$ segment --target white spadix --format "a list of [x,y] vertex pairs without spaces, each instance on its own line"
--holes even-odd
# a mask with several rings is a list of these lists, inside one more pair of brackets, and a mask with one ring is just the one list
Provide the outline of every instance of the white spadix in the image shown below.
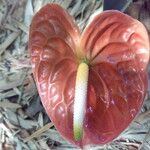
[[81,62],[77,70],[76,81],[75,87],[75,91],[74,108],[73,124],[73,128],[74,136],[75,140],[80,140],[82,138],[83,132],[83,125],[85,113],[86,108],[87,94],[88,78],[89,71],[89,67],[87,63],[85,62]]

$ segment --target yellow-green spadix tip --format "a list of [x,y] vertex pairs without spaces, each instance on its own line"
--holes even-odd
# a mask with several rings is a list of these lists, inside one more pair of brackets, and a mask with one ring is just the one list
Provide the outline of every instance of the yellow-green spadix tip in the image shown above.
[[75,89],[74,107],[73,122],[73,128],[74,136],[75,140],[81,140],[81,139],[83,135],[83,125],[85,113],[86,103],[87,91],[88,79],[89,69],[88,65],[84,62],[82,62],[79,66],[77,70],[76,80]]
[[75,126],[74,129],[74,137],[76,141],[81,140],[82,136],[82,133],[81,129],[82,131],[81,127],[79,127]]

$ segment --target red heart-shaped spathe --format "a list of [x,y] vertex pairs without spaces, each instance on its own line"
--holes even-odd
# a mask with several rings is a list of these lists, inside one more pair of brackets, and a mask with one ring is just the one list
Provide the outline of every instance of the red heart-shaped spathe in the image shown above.
[[[48,4],[39,11],[33,18],[30,30],[29,44],[29,48],[31,51],[32,64],[33,72],[41,99],[48,115],[61,135],[72,143],[81,146],[88,144],[104,144],[110,142],[120,134],[131,122],[141,108],[147,88],[147,82],[146,67],[148,63],[149,55],[149,43],[147,34],[145,28],[141,23],[122,13],[117,11],[106,11],[100,14],[96,15],[89,25],[86,28],[81,35],[73,20],[65,10],[56,4]],[[80,62],[85,56],[89,61],[89,77],[87,97],[87,105],[84,123],[84,135],[80,141],[75,141],[73,135],[73,111],[75,82],[77,69]]]

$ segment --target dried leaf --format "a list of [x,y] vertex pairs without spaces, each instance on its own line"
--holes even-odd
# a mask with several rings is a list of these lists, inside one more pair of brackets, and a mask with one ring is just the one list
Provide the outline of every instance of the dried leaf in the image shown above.
[[0,107],[5,108],[9,108],[16,109],[21,108],[21,105],[15,103],[7,102],[0,102]]
[[14,32],[10,34],[7,38],[0,46],[0,56],[10,44],[12,44],[13,41],[19,36],[20,32]]
[[56,141],[62,144],[64,144],[69,143],[63,139],[58,132],[59,131],[57,131],[53,129],[48,129],[50,130],[46,130],[48,131],[44,133],[41,135],[49,137],[51,140]]
[[33,15],[33,11],[32,0],[27,0],[26,8],[25,9],[25,13],[24,22],[28,27],[30,25]]
[[38,123],[34,121],[30,120],[25,120],[21,117],[12,111],[7,109],[4,113],[5,113],[6,116],[11,123],[15,125],[20,126],[25,129],[32,129],[33,127],[37,127],[38,125]]
[[28,137],[24,139],[24,142],[26,142],[36,137],[42,136],[41,135],[42,133],[46,131],[53,126],[53,123],[49,123],[47,124],[38,130],[33,133],[33,134]]

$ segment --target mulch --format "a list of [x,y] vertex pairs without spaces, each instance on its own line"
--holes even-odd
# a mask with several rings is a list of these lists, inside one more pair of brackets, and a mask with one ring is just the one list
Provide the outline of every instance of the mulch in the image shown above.
[[[49,150],[53,149],[60,150],[70,150],[79,149],[64,140],[56,130],[53,124],[47,116],[40,100],[32,74],[29,54],[28,49],[28,43],[29,25],[34,14],[44,5],[48,3],[53,2],[60,4],[63,7],[68,10],[71,15],[74,16],[81,30],[83,30],[90,16],[98,9],[102,8],[102,0],[66,0],[62,1],[58,0],[0,0],[0,150]],[[136,149],[146,150],[150,149],[150,89],[148,89],[147,95],[143,106],[139,114],[132,123],[116,140],[109,144],[104,146],[92,147],[94,146],[87,147],[84,149],[99,150],[138,150]],[[121,10],[139,20],[145,25],[150,36],[150,4],[149,0],[132,0]],[[150,80],[150,67],[148,67],[149,75]]]

